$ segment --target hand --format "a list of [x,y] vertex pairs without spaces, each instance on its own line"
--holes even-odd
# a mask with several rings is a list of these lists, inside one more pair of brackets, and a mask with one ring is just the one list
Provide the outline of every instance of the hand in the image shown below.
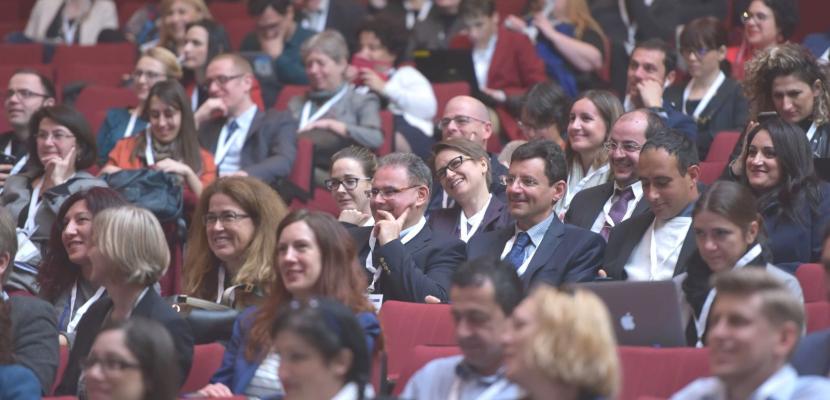
[[235,396],[228,387],[221,383],[216,383],[214,384],[209,384],[204,387],[196,392],[199,395],[205,397],[230,397]]
[[0,164],[0,187],[4,187],[6,179],[10,176],[10,172],[13,167],[13,165],[9,164]]
[[368,68],[361,68],[359,71],[359,76],[365,86],[369,87],[373,91],[378,93],[382,93],[386,86],[386,82],[381,78],[379,74],[372,70]]
[[283,30],[281,27],[279,30],[280,33],[276,36],[272,38],[264,38],[260,37],[260,43],[262,51],[267,54],[273,59],[278,58],[282,53],[284,49],[284,43]]
[[410,208],[406,208],[397,219],[389,212],[382,210],[377,211],[381,219],[382,220],[376,221],[373,232],[380,245],[384,245],[391,241],[399,238],[405,221],[410,211]]
[[597,276],[600,278],[606,278],[608,277],[607,273],[603,269],[599,269],[597,273]]
[[551,22],[549,18],[543,12],[539,12],[534,15],[532,22],[540,31],[545,31],[549,32],[554,30]]
[[748,133],[761,124],[757,121],[750,121],[745,129],[741,146],[741,151],[737,158],[731,162],[729,166],[731,169],[733,175],[738,176],[742,176],[744,172],[744,160],[746,157],[748,151],[748,147],[749,143],[747,141]]
[[196,122],[197,127],[202,123],[214,118],[225,117],[228,112],[227,107],[221,98],[210,97],[197,110],[194,114],[194,119]]
[[315,129],[323,129],[332,131],[342,136],[347,136],[347,127],[345,123],[332,119],[320,119],[306,125],[300,132],[309,131]]
[[643,104],[643,107],[647,108],[654,107],[661,107],[663,103],[663,84],[654,80],[644,80],[635,85],[639,94],[639,97]]
[[159,170],[170,173],[173,173],[185,177],[192,171],[190,167],[183,163],[170,158],[167,158],[162,160],[155,163],[152,167],[152,169]]
[[427,295],[424,300],[425,303],[428,304],[440,304],[441,302],[441,300],[436,297],[431,295]]
[[63,158],[58,155],[48,156],[41,160],[44,166],[44,191],[55,186],[57,186],[67,181],[75,172],[76,148],[74,145]]
[[504,103],[506,100],[506,94],[504,91],[496,89],[486,88],[487,87],[483,88],[482,87],[482,91],[489,96],[499,103]]
[[504,24],[507,28],[517,32],[521,32],[527,29],[527,25],[523,19],[517,16],[513,15],[508,15],[506,19]]
[[349,223],[355,225],[360,226],[367,221],[371,216],[354,209],[348,209],[346,210],[342,210],[338,218],[339,221]]
[[65,335],[61,333],[58,337],[59,339],[59,345],[62,346],[69,346],[68,339]]

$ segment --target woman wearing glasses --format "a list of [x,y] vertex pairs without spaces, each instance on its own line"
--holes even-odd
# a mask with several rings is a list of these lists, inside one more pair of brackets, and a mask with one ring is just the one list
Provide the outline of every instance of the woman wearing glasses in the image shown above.
[[103,164],[107,161],[109,153],[115,145],[118,140],[131,136],[147,128],[147,121],[143,115],[143,104],[146,100],[151,87],[156,83],[168,79],[180,79],[182,75],[182,69],[175,55],[170,51],[162,47],[154,47],[145,51],[139,59],[131,76],[132,80],[132,88],[139,101],[138,106],[131,108],[112,108],[108,110],[105,120],[99,130],[97,138],[98,150],[98,164]]
[[741,131],[746,124],[748,115],[748,102],[742,94],[740,84],[729,76],[729,71],[724,72],[721,68],[726,57],[727,32],[720,21],[713,17],[703,17],[692,21],[685,26],[680,37],[680,52],[687,66],[691,80],[683,86],[674,86],[666,90],[665,97],[671,102],[679,106],[680,111],[690,116],[696,121],[698,129],[697,141],[700,158],[704,159],[716,134],[722,131],[733,130]]
[[450,198],[456,202],[454,207],[434,210],[429,217],[430,228],[434,231],[457,237],[466,243],[478,232],[489,232],[512,224],[505,202],[497,196],[493,196],[489,190],[491,177],[489,156],[479,144],[468,139],[457,137],[440,142],[433,146],[432,170],[434,175]]
[[744,36],[740,47],[730,47],[727,52],[727,59],[732,65],[732,75],[737,80],[743,80],[745,71],[745,63],[755,57],[757,52],[788,40],[794,31],[799,19],[798,15],[797,2],[789,0],[753,0],[741,17],[744,27]]
[[201,197],[192,221],[184,263],[183,292],[187,295],[240,309],[257,304],[267,295],[276,277],[276,272],[273,267],[276,242],[276,227],[289,211],[277,193],[269,186],[257,179],[249,177],[225,177],[219,179],[207,187]]
[[335,153],[332,159],[331,177],[325,181],[325,186],[332,194],[335,199],[340,210],[339,221],[356,226],[374,226],[374,221],[370,207],[370,200],[365,193],[371,189],[371,180],[377,167],[377,157],[368,149],[358,146],[350,146]]

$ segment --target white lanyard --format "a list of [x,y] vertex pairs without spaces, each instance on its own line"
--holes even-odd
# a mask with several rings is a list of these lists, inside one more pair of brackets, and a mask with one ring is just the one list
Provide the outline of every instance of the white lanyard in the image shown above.
[[35,186],[32,191],[29,206],[27,213],[27,217],[24,224],[23,229],[30,238],[38,226],[35,223],[35,219],[36,215],[42,201],[39,199],[41,190],[45,180],[45,177],[42,177],[38,185]]
[[[697,334],[697,340],[696,347],[703,347],[702,339],[706,329],[708,316],[716,294],[716,291],[713,287],[709,292],[700,313],[699,317],[695,318],[695,323]],[[756,244],[753,248],[748,251],[741,259],[739,259],[733,269],[737,269],[742,268],[761,254],[762,248],[760,244]]]
[[66,332],[72,334],[85,313],[91,306],[94,303],[102,296],[105,291],[105,287],[99,287],[92,297],[91,297],[73,313],[77,297],[78,285],[79,287],[77,280],[72,289],[70,299],[70,314],[72,317],[66,328]]
[[195,111],[198,109],[199,103],[198,105],[199,100],[198,91],[198,84],[197,86],[193,88],[193,91],[191,95],[191,106],[193,111]]
[[63,22],[64,44],[73,44],[76,32],[79,25],[78,21],[71,23],[64,17]]
[[[496,382],[489,386],[486,390],[476,397],[476,400],[486,400],[495,399],[497,394],[509,385],[509,380],[502,378]],[[457,375],[450,390],[448,400],[459,400],[461,397],[461,379]]]
[[137,115],[134,111],[130,113],[130,118],[127,126],[123,134],[123,138],[126,138],[132,136],[133,130],[135,126],[137,119]]
[[[466,243],[468,242],[471,237],[479,228],[483,220],[484,215],[483,214],[489,206],[490,202],[492,198],[492,194],[489,194],[487,203],[485,203],[484,207],[469,219],[466,216],[463,210],[461,210],[460,215],[459,228],[460,226],[460,239]],[[468,223],[470,227],[468,231]]]
[[[375,290],[375,286],[381,274],[381,269],[373,265],[373,252],[377,239],[374,235],[370,235],[369,240],[370,251],[367,256],[366,263],[366,267],[373,275],[373,279],[367,291],[372,294]],[[402,244],[406,244],[420,232],[426,223],[426,219],[423,216],[417,224],[413,226],[407,234],[400,239]]]
[[152,148],[152,137],[148,128],[145,131],[145,159],[147,166],[151,166],[155,164],[155,160]]
[[232,133],[230,138],[227,138],[228,134],[228,123],[222,129],[219,136],[215,155],[215,165],[220,165],[230,149],[232,145],[236,143],[242,135],[248,132],[243,132],[242,127],[237,123],[237,129]]
[[[710,86],[694,110],[691,116],[697,120],[705,109],[725,80],[726,76],[722,71],[719,71],[718,75],[714,82]],[[689,116],[686,106],[694,82],[693,78],[687,85],[683,92],[682,103],[682,111]]]
[[[8,175],[14,175],[18,173],[23,167],[26,163],[28,159],[28,154],[20,158],[13,166]],[[13,138],[7,144],[3,152],[7,155],[12,155],[12,146]]]
[[655,232],[657,228],[657,220],[656,216],[652,225],[651,234],[651,240],[649,252],[651,269],[650,274],[652,280],[654,276],[654,272],[662,269],[661,267],[677,252],[681,249],[686,239],[682,238],[661,261],[658,260],[657,255]]
[[307,100],[304,105],[302,110],[299,128],[301,130],[308,124],[315,121],[321,117],[336,103],[346,94],[349,85],[344,85],[344,87],[336,94],[322,105],[314,114],[310,116],[312,103],[311,100]]
[[225,270],[224,266],[220,265],[218,269],[217,292],[217,298],[216,302],[221,304],[224,292]]
[[589,173],[585,176],[574,186],[572,191],[569,187],[566,197],[567,203],[565,206],[567,208],[571,200],[572,200],[576,193],[580,192],[594,176],[608,172],[610,164],[606,163],[599,168]]
[[817,126],[815,122],[813,122],[810,127],[806,133],[806,135],[809,143],[810,143],[815,135],[817,128]]

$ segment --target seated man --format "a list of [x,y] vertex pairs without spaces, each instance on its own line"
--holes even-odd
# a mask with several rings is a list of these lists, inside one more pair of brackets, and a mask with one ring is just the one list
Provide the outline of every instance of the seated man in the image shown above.
[[648,202],[643,197],[642,184],[637,173],[637,166],[641,149],[644,143],[658,132],[666,128],[661,118],[654,113],[640,109],[623,114],[613,125],[608,140],[605,145],[608,152],[613,180],[595,187],[583,190],[576,194],[565,216],[565,222],[599,233],[607,240],[611,229],[622,221],[641,214],[649,209]]
[[410,42],[408,48],[408,54],[415,50],[431,50],[444,49],[448,48],[449,41],[463,30],[464,26],[463,22],[459,16],[461,0],[435,0],[428,10],[425,18],[420,18],[414,24],[411,29]]
[[510,314],[523,298],[523,287],[511,264],[490,259],[479,259],[463,263],[453,275],[450,295],[457,342],[463,354],[434,360],[416,372],[408,382],[400,397],[405,399],[422,400],[453,398],[460,400],[470,400],[482,398],[501,399],[513,399],[521,397],[519,389],[505,377],[502,362],[503,347],[501,337],[508,327]]
[[761,268],[745,268],[721,272],[714,277],[714,287],[717,292],[709,319],[707,341],[710,369],[714,376],[695,380],[673,396],[671,400],[772,399],[780,400],[799,399],[825,399],[830,393],[830,380],[824,377],[800,377],[787,361],[799,340],[805,324],[805,317],[802,303],[793,296],[784,284]]
[[366,17],[366,7],[353,0],[292,0],[294,4],[294,9],[299,15],[300,26],[317,33],[330,29],[338,31],[346,38],[350,52],[355,52],[358,47],[357,38],[358,28],[363,22]]
[[[50,304],[38,298],[25,296],[17,296],[9,297],[5,291],[0,286],[0,306],[9,306],[12,329],[13,354],[16,361],[33,372],[39,380],[44,395],[49,394],[53,383],[58,366],[59,354],[58,333],[53,308]],[[0,207],[0,283],[5,284],[11,272],[15,255],[17,251],[16,225],[11,216],[5,208]]]
[[411,153],[392,153],[381,158],[373,178],[371,190],[367,193],[375,222],[375,226],[351,228],[361,264],[367,268],[370,294],[383,296],[382,300],[394,300],[414,302],[425,302],[427,297],[431,296],[445,302],[449,299],[450,277],[457,266],[466,259],[465,244],[457,238],[435,235],[427,225],[424,213],[430,198],[430,188],[432,184],[431,172],[422,159]]
[[699,170],[696,146],[681,133],[669,131],[659,133],[647,141],[640,152],[637,170],[642,185],[643,195],[650,205],[650,210],[620,223],[611,230],[603,262],[603,268],[608,277],[620,280],[646,281],[655,280],[666,280],[686,271],[686,264],[697,249],[694,233],[691,227],[693,206],[699,195],[698,182]]
[[556,286],[566,283],[592,281],[597,273],[605,246],[602,237],[585,229],[561,223],[553,211],[554,204],[561,199],[565,192],[567,171],[564,151],[552,141],[538,140],[521,145],[513,152],[508,174],[503,179],[507,191],[508,209],[515,222],[514,226],[484,233],[467,245],[470,259],[486,256],[502,259],[511,263],[516,269],[526,288],[539,283],[546,283]]
[[[826,376],[830,375],[830,329],[825,329],[806,336],[800,342],[793,355],[791,362],[800,375],[815,375]],[[827,226],[825,231],[823,244],[822,261],[825,271],[827,283],[830,284],[830,226]],[[830,292],[827,297],[830,298]]]
[[250,96],[251,89],[254,79],[250,64],[243,58],[234,54],[223,54],[214,58],[207,67],[205,85],[211,97],[199,108],[194,116],[199,127],[199,137],[201,145],[213,153],[220,176],[231,175],[253,176],[273,186],[290,173],[296,154],[296,122],[288,112],[266,111],[259,110]]

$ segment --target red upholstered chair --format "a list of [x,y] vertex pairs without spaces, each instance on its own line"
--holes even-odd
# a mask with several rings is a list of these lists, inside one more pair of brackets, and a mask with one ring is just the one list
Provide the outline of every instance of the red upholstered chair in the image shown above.
[[703,161],[699,163],[700,171],[700,181],[707,185],[709,185],[716,181],[721,175],[729,162],[723,161]]
[[254,20],[248,15],[246,6],[244,2],[213,1],[209,3],[208,7],[211,14],[215,20],[224,26],[227,23],[233,20],[247,19],[252,29],[254,26]]
[[408,357],[393,391],[393,395],[398,396],[402,392],[410,378],[420,369],[432,360],[461,354],[461,349],[457,346],[441,346],[417,345],[412,351]]
[[180,391],[182,394],[196,391],[208,384],[210,379],[216,371],[221,365],[223,355],[225,350],[223,346],[217,343],[210,343],[212,344],[198,345],[194,346],[194,350],[191,369],[188,377]]
[[88,84],[93,84],[103,86],[120,87],[124,79],[132,70],[132,66],[122,65],[124,64],[106,65],[73,64],[56,71],[56,79],[61,86],[71,82],[82,81]]
[[253,31],[255,27],[255,23],[253,19],[247,16],[244,18],[236,18],[228,20],[223,24],[229,39],[231,45],[235,49],[240,50],[242,42],[246,35]]
[[394,144],[395,137],[394,120],[393,114],[387,110],[383,110],[380,112],[381,124],[381,129],[383,133],[383,142],[380,147],[376,151],[376,153],[379,157],[395,151]]
[[309,87],[304,85],[285,85],[280,92],[274,105],[274,108],[278,110],[283,110],[287,109],[288,104],[291,99],[296,96],[304,94],[305,92],[309,90]]
[[335,199],[329,191],[325,190],[325,188],[315,187],[311,198],[304,202],[298,199],[293,199],[290,205],[290,210],[307,209],[317,211],[325,212],[335,217],[335,218],[339,216],[340,210]]
[[622,390],[619,400],[635,400],[643,396],[668,397],[695,379],[709,375],[708,350],[695,348],[664,348],[634,347],[620,346],[618,350],[620,358],[623,377],[622,384]]
[[495,6],[496,10],[501,16],[505,17],[512,14],[515,15],[521,15],[525,10],[527,0],[495,0]]
[[796,276],[801,286],[804,296],[805,303],[818,302],[823,302],[828,300],[828,294],[826,276],[823,266],[819,264],[814,263],[810,264],[801,264],[796,270]]
[[119,26],[124,26],[132,15],[141,8],[145,6],[148,2],[144,0],[123,0],[118,2],[117,6],[118,8],[117,13],[118,11]]
[[736,131],[721,131],[715,135],[708,152],[705,161],[710,162],[715,161],[728,162],[731,154],[735,146],[740,139],[741,133]]
[[821,302],[805,303],[805,310],[807,321],[807,333],[810,333],[825,329],[830,327],[830,304],[826,301],[819,301]]
[[43,46],[40,44],[33,43],[31,44],[0,44],[0,54],[4,55],[0,59],[0,64],[5,65],[17,65],[21,66],[39,65],[43,63]]
[[106,65],[127,65],[129,69],[134,66],[138,52],[132,43],[113,43],[111,44],[99,44],[91,46],[57,46],[53,57],[51,63],[57,69],[63,69],[70,65],[75,64]]
[[138,99],[133,91],[127,88],[121,88],[92,85],[84,88],[78,96],[75,103],[75,108],[79,111],[86,117],[94,131],[97,132],[97,128],[102,124],[104,115],[101,112],[113,107],[121,107],[134,106],[138,103]]
[[469,84],[466,82],[459,82],[432,83],[432,87],[436,97],[437,103],[437,118],[440,119],[443,113],[447,103],[453,97],[461,95],[470,95],[471,90]]

